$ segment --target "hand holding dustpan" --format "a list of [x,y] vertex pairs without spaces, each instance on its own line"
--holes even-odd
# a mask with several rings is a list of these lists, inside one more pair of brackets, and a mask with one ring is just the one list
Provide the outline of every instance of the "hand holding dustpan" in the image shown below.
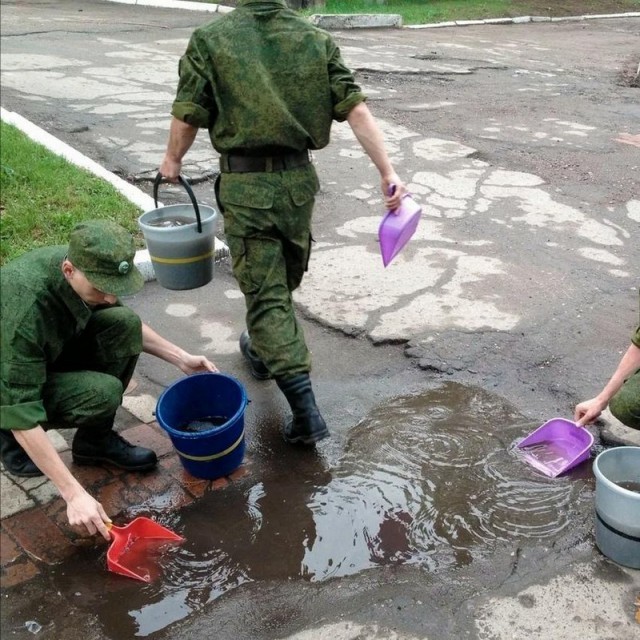
[[[387,266],[409,241],[415,232],[421,215],[421,208],[408,193],[402,197],[401,203],[397,210],[387,212],[380,223],[378,233],[380,248],[384,266]],[[392,184],[389,189],[389,195],[393,195],[396,186]]]
[[550,477],[555,477],[581,463],[590,457],[590,451],[594,441],[593,435],[582,426],[562,418],[556,418],[546,422],[519,443],[518,447],[524,450],[524,461]]
[[116,526],[111,523],[107,524],[113,540],[107,552],[107,566],[110,571],[146,582],[151,582],[154,564],[150,560],[151,551],[157,548],[158,544],[169,542],[183,542],[184,538],[146,517],[139,517],[123,527]]

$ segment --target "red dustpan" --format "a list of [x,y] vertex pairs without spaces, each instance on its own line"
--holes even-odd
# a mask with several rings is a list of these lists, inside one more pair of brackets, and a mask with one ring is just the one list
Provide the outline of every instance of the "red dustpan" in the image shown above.
[[146,517],[139,517],[123,527],[108,524],[113,540],[107,552],[107,566],[110,571],[146,582],[151,582],[156,567],[153,561],[153,552],[168,541],[179,542],[184,541],[184,538]]
[[400,206],[396,211],[389,211],[383,218],[379,226],[378,235],[383,263],[385,268],[409,241],[415,232],[421,215],[421,208],[408,193],[402,199]]
[[594,441],[594,437],[590,432],[571,421],[560,418],[556,418],[548,421],[520,442],[518,447],[523,449],[525,462],[542,472],[551,477],[555,477],[581,463],[590,457],[590,451]]

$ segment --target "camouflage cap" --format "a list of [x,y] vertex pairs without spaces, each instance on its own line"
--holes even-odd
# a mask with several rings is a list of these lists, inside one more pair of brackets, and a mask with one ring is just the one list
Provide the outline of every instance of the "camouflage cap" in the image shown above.
[[82,271],[92,285],[103,293],[120,296],[132,295],[140,290],[144,283],[143,276],[134,264],[135,246],[132,235],[118,224],[107,220],[90,220],[77,225],[70,236],[67,258],[76,268]]

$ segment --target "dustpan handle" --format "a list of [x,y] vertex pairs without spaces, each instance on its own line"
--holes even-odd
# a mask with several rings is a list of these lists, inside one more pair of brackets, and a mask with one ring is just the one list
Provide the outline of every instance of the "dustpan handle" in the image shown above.
[[[197,220],[197,229],[199,233],[202,233],[202,228],[200,212],[198,204],[192,189],[188,181],[181,175],[179,175],[178,179],[180,183],[186,190],[195,211]],[[158,195],[158,188],[160,184],[165,178],[158,172],[154,181],[153,197],[154,197],[155,208],[158,208],[157,193]]]

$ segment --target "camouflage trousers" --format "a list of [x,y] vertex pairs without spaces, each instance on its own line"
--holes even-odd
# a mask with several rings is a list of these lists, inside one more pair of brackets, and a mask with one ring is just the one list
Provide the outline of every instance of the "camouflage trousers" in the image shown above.
[[130,309],[123,306],[105,308],[95,311],[85,329],[66,345],[61,355],[48,369],[46,382],[43,389],[43,401],[48,419],[44,426],[89,428],[98,432],[112,428],[116,411],[121,403],[123,393],[133,374],[142,346],[141,319]]
[[614,395],[609,404],[609,408],[612,414],[625,425],[635,429],[640,429],[640,371],[638,371],[626,381],[622,388]]
[[230,249],[234,275],[245,298],[246,308],[246,322],[253,348],[275,378],[284,378],[311,371],[311,359],[302,330],[295,316],[292,293],[300,284],[309,262],[311,242],[311,221],[314,202],[319,185],[315,168],[310,165],[273,173],[222,173],[219,196],[221,206],[224,210],[225,236]]

